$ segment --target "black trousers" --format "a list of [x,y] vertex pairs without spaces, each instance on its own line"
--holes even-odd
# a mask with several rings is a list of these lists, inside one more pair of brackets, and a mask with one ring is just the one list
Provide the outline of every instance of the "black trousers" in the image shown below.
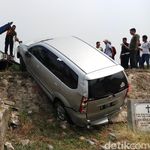
[[13,48],[14,44],[13,40],[7,40],[6,38],[5,43],[5,54],[7,54],[8,50],[8,46],[10,49],[10,55],[13,56]]
[[131,70],[133,68],[137,68],[137,51],[135,50],[131,50],[130,53],[130,62]]
[[124,54],[126,55],[122,55],[121,58],[121,66],[126,69],[130,68],[129,67],[129,61],[130,55],[128,54]]

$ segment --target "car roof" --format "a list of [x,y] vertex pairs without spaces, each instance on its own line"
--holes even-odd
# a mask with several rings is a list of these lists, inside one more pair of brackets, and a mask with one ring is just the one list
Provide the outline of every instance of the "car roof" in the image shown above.
[[116,65],[116,63],[105,55],[103,52],[99,52],[99,51],[82,40],[76,37],[68,37],[64,38],[56,38],[44,40],[41,41],[49,45],[54,48],[70,60],[81,69],[86,73],[89,73],[102,69]]

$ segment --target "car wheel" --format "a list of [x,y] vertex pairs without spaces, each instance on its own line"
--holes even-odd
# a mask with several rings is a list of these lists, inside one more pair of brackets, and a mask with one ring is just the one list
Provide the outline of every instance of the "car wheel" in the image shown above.
[[61,120],[62,121],[68,120],[67,119],[67,114],[63,104],[59,101],[58,100],[55,104],[55,109],[57,118]]
[[26,67],[22,57],[20,57],[20,67],[21,71],[26,71]]

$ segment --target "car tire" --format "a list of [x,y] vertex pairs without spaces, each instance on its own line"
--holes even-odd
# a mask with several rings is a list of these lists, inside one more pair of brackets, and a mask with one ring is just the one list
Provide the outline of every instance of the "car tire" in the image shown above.
[[54,105],[55,109],[56,116],[59,120],[63,121],[66,121],[67,119],[67,114],[64,106],[62,102],[58,101],[57,102],[56,101]]
[[22,57],[20,57],[20,67],[21,71],[24,71],[22,72],[26,71],[26,67],[24,61]]
[[54,104],[55,112],[57,118],[61,121],[66,121],[70,124],[73,125],[74,124],[72,120],[68,114],[67,113],[65,109],[65,108],[64,104],[60,101],[56,101]]

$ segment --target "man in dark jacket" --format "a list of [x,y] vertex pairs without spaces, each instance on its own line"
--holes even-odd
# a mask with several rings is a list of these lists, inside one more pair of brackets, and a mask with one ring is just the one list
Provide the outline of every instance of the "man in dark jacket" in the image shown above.
[[129,67],[129,56],[130,58],[129,44],[127,42],[127,38],[125,37],[122,39],[123,43],[121,45],[121,52],[120,56],[121,62],[121,66],[125,68],[126,69],[130,68]]

